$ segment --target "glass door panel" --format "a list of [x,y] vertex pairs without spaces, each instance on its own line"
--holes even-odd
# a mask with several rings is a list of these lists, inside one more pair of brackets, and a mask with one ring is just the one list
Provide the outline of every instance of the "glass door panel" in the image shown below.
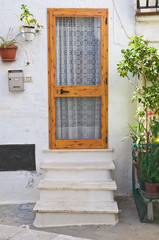
[[59,98],[60,97],[56,98],[56,139],[60,140],[61,139],[100,139],[101,137],[101,98],[99,97],[65,97]]
[[100,85],[100,17],[56,17],[56,85]]

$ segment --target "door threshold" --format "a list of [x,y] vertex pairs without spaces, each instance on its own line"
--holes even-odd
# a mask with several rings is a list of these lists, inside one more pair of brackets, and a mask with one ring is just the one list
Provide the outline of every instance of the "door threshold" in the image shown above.
[[112,148],[108,149],[44,149],[43,152],[45,153],[58,152],[62,153],[67,152],[112,152],[115,150]]

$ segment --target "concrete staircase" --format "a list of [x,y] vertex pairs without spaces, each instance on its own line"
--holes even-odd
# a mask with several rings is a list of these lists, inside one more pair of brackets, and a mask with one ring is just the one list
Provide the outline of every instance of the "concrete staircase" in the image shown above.
[[116,224],[118,221],[118,208],[117,204],[114,200],[114,196],[113,191],[116,190],[116,184],[111,177],[111,172],[115,167],[113,161],[113,150],[46,150],[44,153],[44,160],[41,165],[41,167],[45,173],[45,177],[38,186],[40,190],[40,200],[35,204],[34,210],[36,213],[34,224],[37,227],[64,226],[71,225],[110,224]]

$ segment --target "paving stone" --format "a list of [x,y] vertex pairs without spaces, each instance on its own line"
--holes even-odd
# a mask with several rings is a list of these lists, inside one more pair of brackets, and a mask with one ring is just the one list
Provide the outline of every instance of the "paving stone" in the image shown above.
[[11,226],[1,225],[0,223],[0,240],[4,240],[5,238],[5,240],[11,238],[17,234],[21,233],[25,230],[23,228],[19,228]]
[[22,205],[21,205],[20,209],[23,210],[25,210],[32,211],[35,204],[24,204]]
[[58,235],[57,234],[44,232],[40,231],[33,230],[27,229],[24,230],[24,231],[16,235],[9,240],[23,240],[21,239],[26,240],[51,240],[56,239],[54,238]]
[[88,239],[81,238],[77,238],[70,236],[62,235],[58,235],[57,238],[56,236],[54,240],[86,240]]

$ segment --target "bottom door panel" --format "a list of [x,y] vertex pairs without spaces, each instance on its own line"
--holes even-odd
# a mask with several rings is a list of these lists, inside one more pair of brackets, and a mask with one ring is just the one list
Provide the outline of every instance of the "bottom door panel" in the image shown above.
[[56,139],[59,140],[68,140],[93,139],[101,139],[101,97],[61,97],[63,98],[58,97],[57,99],[56,97]]

